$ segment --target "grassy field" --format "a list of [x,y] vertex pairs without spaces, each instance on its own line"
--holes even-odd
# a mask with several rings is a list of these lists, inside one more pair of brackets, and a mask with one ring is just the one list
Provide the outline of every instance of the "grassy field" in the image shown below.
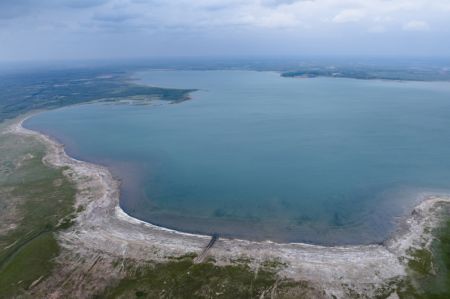
[[[410,252],[412,259],[408,261],[409,273],[408,278],[400,284],[399,293],[399,297],[403,299],[413,298],[424,299],[445,299],[450,298],[450,220],[444,220],[444,222],[434,233],[436,237],[430,250],[422,249],[415,250]],[[444,217],[447,219],[450,214],[450,207],[445,207]]]
[[74,211],[73,207],[75,191],[74,186],[64,176],[61,169],[54,169],[43,164],[42,160],[45,150],[43,145],[29,137],[20,137],[9,135],[0,135],[0,188],[1,192],[0,203],[2,208],[0,224],[2,229],[0,233],[0,298],[10,298],[16,295],[25,294],[31,286],[36,284],[50,274],[53,266],[52,259],[58,255],[59,249],[54,233],[61,228],[59,225],[62,219],[71,215]]
[[280,279],[276,274],[277,267],[262,267],[256,271],[252,270],[246,263],[224,266],[217,266],[211,261],[199,264],[192,263],[194,256],[188,255],[168,262],[139,267],[135,269],[131,268],[127,277],[98,297],[99,298],[225,298],[270,298],[274,296],[278,298],[313,298],[319,294],[305,283],[295,282],[285,279]]

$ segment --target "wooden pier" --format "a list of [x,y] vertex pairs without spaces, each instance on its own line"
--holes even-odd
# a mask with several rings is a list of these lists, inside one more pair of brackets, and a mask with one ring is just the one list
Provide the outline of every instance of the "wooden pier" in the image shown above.
[[213,234],[210,241],[200,254],[194,259],[194,263],[203,263],[208,255],[209,251],[213,246],[218,239],[219,239],[219,235],[217,234]]

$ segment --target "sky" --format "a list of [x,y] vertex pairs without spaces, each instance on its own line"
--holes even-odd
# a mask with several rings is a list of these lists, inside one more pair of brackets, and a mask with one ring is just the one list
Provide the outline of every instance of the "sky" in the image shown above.
[[60,60],[171,57],[199,57],[270,56],[274,57],[293,56],[353,56],[450,57],[450,0],[227,0],[6,0],[0,0],[0,61],[33,61]]

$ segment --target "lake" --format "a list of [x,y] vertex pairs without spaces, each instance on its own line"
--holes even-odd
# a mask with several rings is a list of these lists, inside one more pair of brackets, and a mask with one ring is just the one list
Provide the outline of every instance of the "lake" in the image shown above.
[[48,134],[65,144],[68,154],[80,159],[108,166],[121,183],[121,207],[132,216],[155,224],[188,232],[209,234],[214,233],[229,237],[284,242],[306,242],[325,245],[374,243],[384,241],[395,229],[396,223],[427,193],[446,193],[450,186],[450,84],[443,82],[406,82],[325,78],[304,79],[280,77],[276,72],[232,71],[196,71],[150,70],[133,74],[139,82],[160,87],[196,88],[191,100],[175,104],[159,101],[152,105],[113,104],[97,103],[68,107],[38,114],[27,120],[25,126]]

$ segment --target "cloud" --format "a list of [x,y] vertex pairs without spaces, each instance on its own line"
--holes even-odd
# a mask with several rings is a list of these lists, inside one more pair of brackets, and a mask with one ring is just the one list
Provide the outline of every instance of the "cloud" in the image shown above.
[[427,22],[418,20],[413,20],[404,24],[402,28],[406,31],[428,31],[430,28],[429,24]]
[[94,14],[93,19],[93,20],[102,22],[113,23],[122,23],[131,20],[136,19],[138,16],[134,14],[130,14],[125,12],[121,12],[113,11],[115,12],[103,13],[98,13]]
[[[187,30],[202,28],[211,30],[218,27],[246,27],[281,28],[296,27],[300,29],[324,27],[326,22],[343,23],[358,23],[365,24],[365,28],[381,28],[380,19],[395,19],[400,27],[410,20],[422,19],[424,15],[432,17],[438,14],[450,14],[448,10],[442,8],[448,6],[447,0],[331,0],[250,0],[244,1],[234,0],[76,0],[0,0],[0,18],[7,18],[28,17],[36,22],[48,22],[65,23],[89,23],[88,17],[94,23],[98,21],[104,21],[122,23],[127,16],[133,16],[136,30],[140,30],[148,24],[148,28],[153,30],[156,23],[158,28],[178,28],[183,27]],[[20,21],[15,24],[10,24],[20,28]]]
[[387,30],[385,26],[381,25],[376,25],[369,27],[368,31],[372,33],[383,33],[387,31],[385,30]]
[[313,0],[262,0],[262,3],[267,6],[273,6],[288,5],[301,1],[315,1]]
[[8,18],[12,19],[29,15],[37,15],[43,12],[50,11],[63,11],[67,9],[93,8],[102,5],[106,3],[111,2],[111,0],[42,0],[38,1],[26,0],[0,0],[0,18]]
[[26,13],[28,13],[29,9],[28,8],[28,4],[31,3],[27,0],[23,0],[11,1],[6,0],[4,1],[0,1],[0,19],[10,19],[18,17]]
[[99,6],[105,4],[109,2],[109,0],[63,0],[61,1],[57,1],[62,5],[64,5],[68,7],[75,8],[87,8]]
[[247,24],[253,26],[271,28],[285,28],[294,27],[298,25],[299,21],[294,15],[284,12],[276,12],[269,11],[261,15],[257,14],[251,14],[243,18],[242,21],[243,24]]
[[[249,53],[271,49],[295,53],[325,51],[334,53],[337,47],[343,52],[357,51],[356,49],[366,49],[362,53],[375,51],[379,48],[410,51],[413,47],[408,46],[419,41],[418,37],[440,40],[447,40],[450,35],[450,0],[240,0],[24,0],[0,0],[0,60],[26,52],[32,56],[35,44],[42,44],[42,53],[51,56],[56,52],[50,45],[71,45],[57,53],[75,52],[75,45],[80,45],[84,52],[95,54],[93,47],[111,49],[120,44],[144,55],[151,50],[165,52],[169,49],[183,55],[186,49],[193,48],[200,55],[208,48],[210,52],[235,52],[244,47]],[[440,51],[449,50],[439,46]]]
[[365,11],[358,9],[347,9],[338,13],[332,20],[333,22],[338,23],[344,23],[357,22],[363,19],[366,15]]

